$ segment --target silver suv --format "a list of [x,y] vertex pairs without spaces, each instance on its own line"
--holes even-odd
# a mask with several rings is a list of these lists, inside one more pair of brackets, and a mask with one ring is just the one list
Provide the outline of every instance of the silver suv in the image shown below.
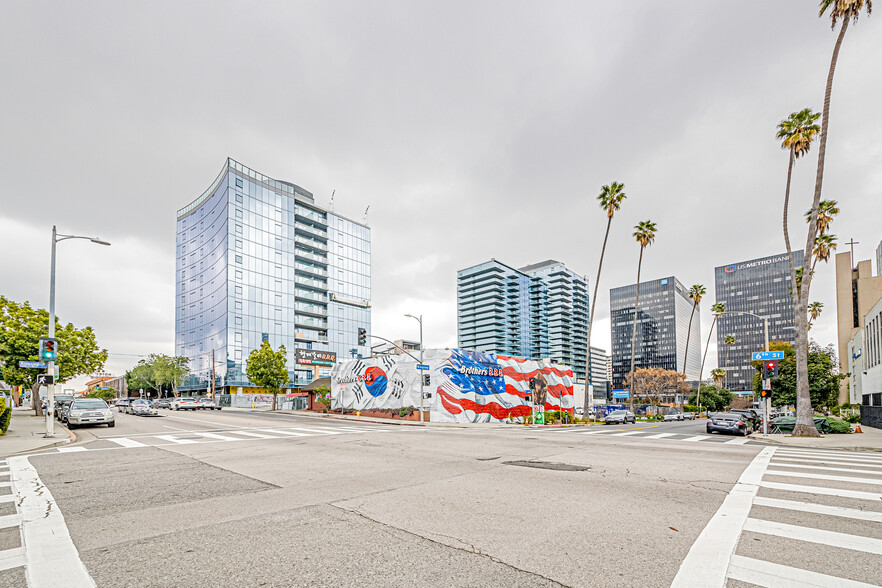
[[70,429],[76,428],[81,425],[96,424],[106,424],[110,427],[115,427],[114,415],[104,400],[93,398],[83,398],[73,400],[65,409],[65,419]]

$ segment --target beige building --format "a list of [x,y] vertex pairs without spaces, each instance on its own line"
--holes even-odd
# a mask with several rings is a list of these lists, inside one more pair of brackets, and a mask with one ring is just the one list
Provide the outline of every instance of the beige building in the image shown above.
[[[864,319],[882,298],[882,276],[873,276],[870,260],[861,261],[853,268],[850,252],[837,254],[835,258],[839,365],[841,373],[850,373],[849,357],[850,359],[849,343],[864,325]],[[849,402],[849,380],[841,380],[840,385],[839,403]]]

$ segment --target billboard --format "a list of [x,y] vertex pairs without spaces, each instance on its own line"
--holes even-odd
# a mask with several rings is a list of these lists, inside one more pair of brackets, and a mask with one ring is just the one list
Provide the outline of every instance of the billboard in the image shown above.
[[319,350],[297,348],[295,351],[295,359],[298,364],[304,365],[333,366],[336,362],[336,353]]
[[574,410],[573,369],[545,361],[538,361],[460,349],[446,350],[425,350],[423,363],[429,366],[429,371],[417,371],[417,361],[406,355],[386,356],[337,363],[332,371],[332,407],[354,410],[391,409],[420,406],[421,374],[429,374],[429,386],[422,386],[422,391],[431,395],[423,400],[423,408],[430,411],[431,422],[486,422],[522,418],[531,414],[535,403],[539,410]]

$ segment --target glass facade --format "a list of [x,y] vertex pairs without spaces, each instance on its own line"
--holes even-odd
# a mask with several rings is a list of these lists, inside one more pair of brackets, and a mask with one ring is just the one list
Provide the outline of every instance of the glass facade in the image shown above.
[[275,180],[229,159],[220,174],[206,192],[178,213],[177,225],[175,353],[190,359],[191,376],[182,389],[206,389],[210,384],[213,350],[216,388],[252,387],[245,374],[245,362],[250,352],[267,340],[275,350],[281,345],[286,346],[291,387],[310,383],[316,374],[313,366],[299,366],[295,360],[295,348],[334,351],[340,359],[351,354],[369,356],[369,347],[356,345],[358,326],[370,330],[370,228],[319,208],[308,191],[289,183]]
[[548,261],[518,269],[510,267],[495,260],[457,271],[458,344],[461,348],[533,359],[549,358],[572,367],[577,380],[585,380],[585,343],[587,339],[588,307],[588,280],[569,270],[561,262]]
[[[751,364],[751,353],[763,350],[765,345],[764,322],[761,317],[769,318],[769,341],[781,340],[793,344],[795,340],[794,314],[790,294],[789,262],[786,254],[772,256],[715,267],[715,285],[716,301],[725,303],[727,311],[717,321],[718,365],[726,371],[724,386],[735,392],[751,392],[753,375],[757,372]],[[797,267],[803,266],[803,250],[794,251],[794,260]],[[726,345],[725,340],[728,335],[734,336],[735,343]],[[737,311],[756,314],[742,314]]]
[[[697,379],[700,367],[702,342],[700,323],[700,307],[696,311],[692,322],[688,356],[685,356],[687,335],[693,304],[686,289],[674,276],[641,283],[637,317],[637,330],[634,350],[635,368],[659,367],[684,373],[684,358],[686,379]],[[631,344],[636,293],[636,284],[610,289],[612,353],[612,387],[619,389],[624,388],[624,381],[631,368]]]

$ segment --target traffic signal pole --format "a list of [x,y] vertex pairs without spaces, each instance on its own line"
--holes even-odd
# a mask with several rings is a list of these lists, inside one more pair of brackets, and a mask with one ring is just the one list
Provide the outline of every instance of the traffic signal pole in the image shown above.
[[[53,224],[52,231],[51,258],[50,284],[48,337],[53,340],[55,336],[55,292],[56,260],[56,249],[57,237],[56,226]],[[47,402],[45,418],[46,424],[46,431],[44,436],[47,438],[54,438],[54,397],[55,387],[54,380],[55,370],[54,372],[55,363],[53,359],[47,363],[47,373],[53,376],[53,383],[47,386]],[[37,394],[39,397],[39,389]]]

